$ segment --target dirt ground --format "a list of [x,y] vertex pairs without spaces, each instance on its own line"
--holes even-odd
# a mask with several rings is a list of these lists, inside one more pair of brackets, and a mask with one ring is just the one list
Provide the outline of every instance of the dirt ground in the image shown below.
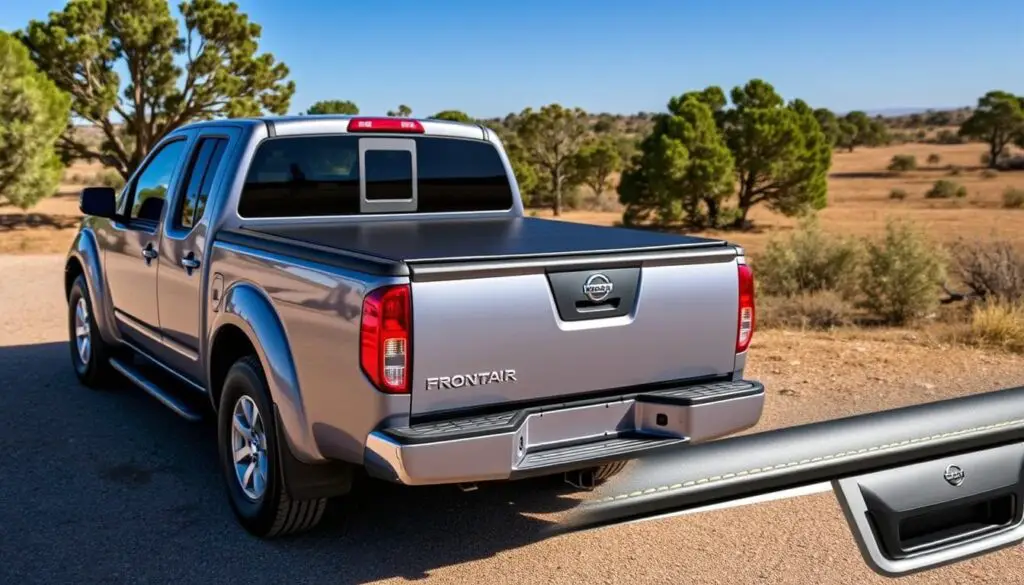
[[[94,392],[77,385],[68,363],[60,256],[0,255],[0,389],[0,477],[17,479],[0,483],[0,582],[166,582],[264,582],[399,583],[429,577],[439,583],[558,583],[859,584],[889,582],[871,573],[860,557],[833,495],[825,494],[599,530],[541,540],[538,529],[562,516],[576,498],[557,482],[539,480],[492,486],[465,495],[451,488],[408,489],[376,483],[358,493],[333,514],[330,525],[314,534],[271,544],[250,539],[235,525],[222,494],[210,428],[186,424],[139,391],[126,387]],[[748,374],[764,382],[769,392],[761,430],[867,412],[1024,384],[1024,357],[946,345],[914,331],[882,330],[827,333],[758,332],[751,353]],[[908,584],[1019,584],[1024,558],[1019,548],[905,579]]]

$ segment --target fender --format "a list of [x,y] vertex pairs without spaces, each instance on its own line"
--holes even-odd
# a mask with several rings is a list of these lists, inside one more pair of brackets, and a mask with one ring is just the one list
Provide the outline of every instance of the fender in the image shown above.
[[70,267],[72,260],[77,260],[81,266],[86,280],[90,301],[101,337],[106,342],[113,345],[121,344],[121,340],[114,320],[112,303],[107,288],[101,258],[100,250],[95,233],[87,222],[76,235],[65,260],[65,275]]
[[233,284],[226,290],[218,312],[214,314],[205,353],[207,379],[212,380],[211,350],[217,334],[224,325],[234,325],[243,331],[254,348],[265,372],[272,399],[276,406],[284,436],[295,457],[303,463],[321,462],[325,460],[316,445],[305,412],[296,369],[283,325],[267,294],[250,282],[241,281]]

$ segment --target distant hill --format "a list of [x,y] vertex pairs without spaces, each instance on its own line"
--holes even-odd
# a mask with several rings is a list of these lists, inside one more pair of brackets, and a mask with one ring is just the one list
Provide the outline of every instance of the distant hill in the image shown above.
[[864,110],[869,116],[900,117],[915,114],[926,114],[930,112],[942,112],[963,110],[968,108],[962,106],[958,107],[892,107],[888,108]]

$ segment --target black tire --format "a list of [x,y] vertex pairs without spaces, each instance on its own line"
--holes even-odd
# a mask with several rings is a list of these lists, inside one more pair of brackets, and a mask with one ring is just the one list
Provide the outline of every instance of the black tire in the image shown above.
[[[291,499],[284,488],[280,450],[287,447],[278,444],[274,409],[261,365],[255,355],[239,358],[230,369],[225,380],[218,410],[218,440],[221,466],[230,505],[240,524],[250,533],[261,538],[270,538],[302,532],[313,528],[322,520],[327,502],[324,498],[299,501]],[[255,498],[247,495],[236,474],[232,442],[232,425],[236,405],[243,396],[249,397],[258,408],[265,444],[262,449],[266,463],[266,484],[262,494]]]
[[[88,288],[84,275],[79,275],[74,282],[68,297],[69,348],[73,367],[78,378],[86,387],[98,388],[109,383],[116,372],[110,365],[109,359],[114,350],[102,338],[96,323],[95,314],[88,292]],[[87,312],[89,350],[87,359],[83,360],[78,347],[76,316],[81,300]]]
[[594,469],[594,479],[595,483],[603,482],[620,473],[626,466],[629,462],[629,460],[622,460],[609,463],[599,466]]

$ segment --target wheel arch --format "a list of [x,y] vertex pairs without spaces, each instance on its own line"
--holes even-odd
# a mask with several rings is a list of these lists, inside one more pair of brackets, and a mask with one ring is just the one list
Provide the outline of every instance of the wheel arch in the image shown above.
[[295,456],[301,461],[309,463],[319,462],[325,460],[317,447],[308,423],[299,383],[297,371],[284,326],[270,298],[255,284],[243,281],[233,284],[225,292],[218,311],[214,313],[208,344],[206,371],[210,396],[214,409],[218,408],[224,378],[233,363],[243,355],[255,354],[263,370],[275,408],[278,412],[284,437]]
[[92,229],[83,229],[77,233],[65,261],[64,274],[64,287],[65,301],[69,297],[72,287],[79,276],[84,276],[90,303],[93,308],[94,317],[103,340],[112,345],[120,344],[120,340],[114,322],[112,305],[104,277],[100,249]]

